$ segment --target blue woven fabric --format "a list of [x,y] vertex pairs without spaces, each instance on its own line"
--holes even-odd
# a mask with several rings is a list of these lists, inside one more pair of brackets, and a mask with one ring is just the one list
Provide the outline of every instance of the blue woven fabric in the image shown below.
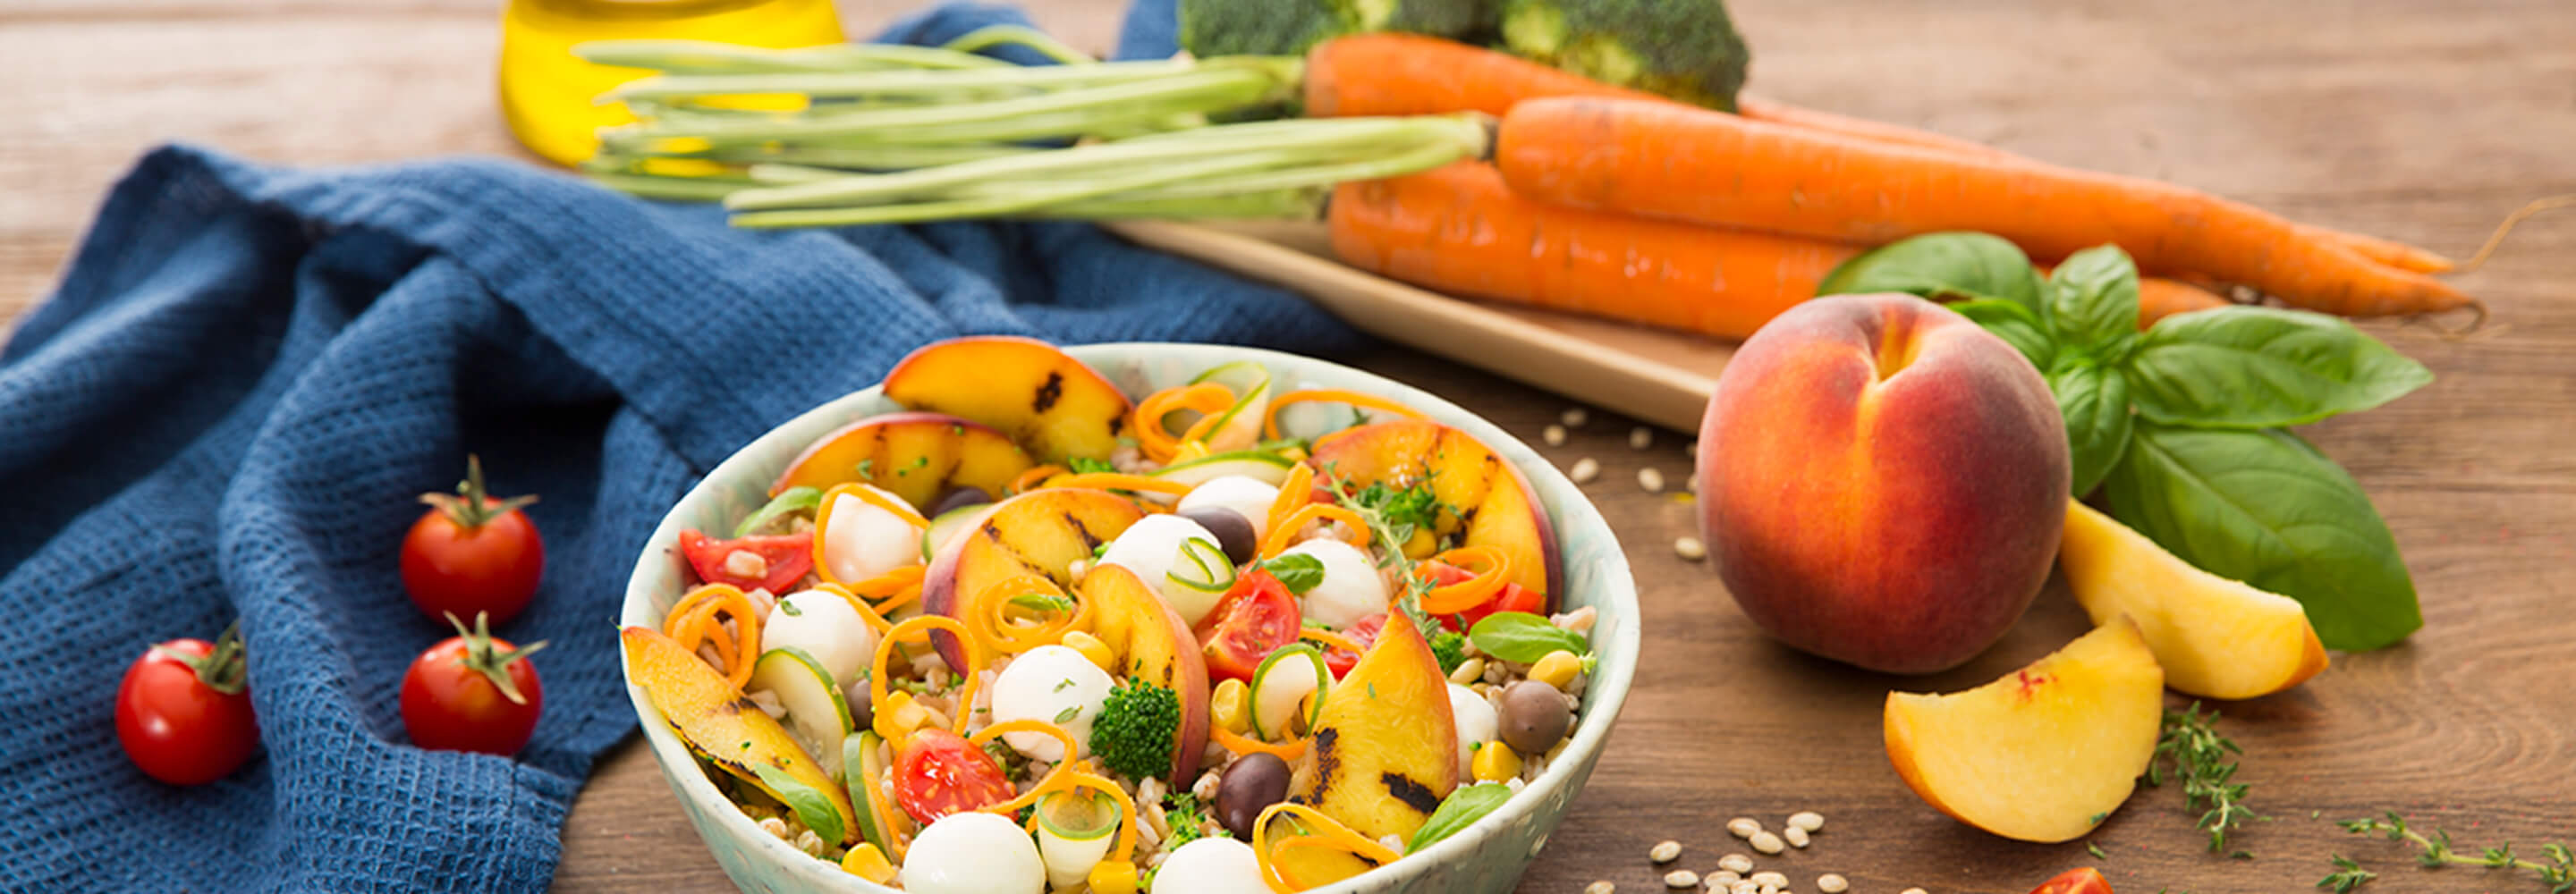
[[[1121,243],[1086,225],[962,225],[786,233],[731,231],[712,209],[642,203],[524,165],[461,159],[327,172],[273,169],[182,146],[153,152],[113,191],[62,284],[0,351],[0,682],[0,891],[539,891],[559,855],[558,828],[595,755],[635,729],[616,667],[615,604],[651,528],[688,485],[741,444],[814,404],[872,383],[911,347],[963,333],[1019,333],[1070,343],[1138,339],[1258,344],[1304,352],[1349,350],[1358,336],[1292,296]],[[518,759],[422,751],[407,744],[396,696],[408,660],[449,633],[412,608],[394,561],[420,492],[453,486],[469,450],[481,453],[498,492],[542,494],[530,511],[546,537],[549,564],[532,608],[496,632],[521,643],[543,639],[544,719]],[[131,767],[117,745],[110,708],[124,665],[158,639],[212,635],[237,616],[243,624],[264,751],[232,778],[192,790],[159,785]],[[1007,15],[966,7],[905,21],[897,34],[933,40]]]

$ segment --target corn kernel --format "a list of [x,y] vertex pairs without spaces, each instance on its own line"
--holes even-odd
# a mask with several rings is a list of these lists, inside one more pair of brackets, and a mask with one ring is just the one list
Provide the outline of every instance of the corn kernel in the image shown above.
[[1077,651],[1092,663],[1114,676],[1119,673],[1115,654],[1107,644],[1090,633],[1077,630],[1065,633],[1061,639],[1062,644]]
[[1475,779],[1485,782],[1500,782],[1519,777],[1523,762],[1521,757],[1507,745],[1497,740],[1484,743],[1482,747],[1476,749],[1471,762],[1471,774]]
[[873,726],[877,733],[888,742],[902,742],[928,721],[930,713],[928,709],[916,703],[909,692],[897,690],[888,694],[885,703],[877,708],[874,714]]
[[1250,719],[1247,707],[1248,688],[1241,680],[1229,678],[1217,684],[1211,692],[1211,711],[1215,724],[1229,732],[1240,734],[1248,732]]
[[1528,678],[1562,690],[1566,689],[1581,670],[1581,659],[1570,651],[1560,650],[1548,654],[1530,668]]
[[1403,551],[1407,558],[1418,560],[1428,558],[1437,551],[1438,540],[1426,527],[1417,527],[1403,545]]
[[1087,876],[1088,889],[1093,894],[1136,894],[1139,882],[1137,869],[1134,863],[1126,861],[1104,861],[1094,865]]
[[1209,448],[1203,441],[1195,440],[1181,442],[1175,453],[1171,462],[1180,462],[1204,458],[1210,454]]
[[896,874],[895,868],[877,846],[872,843],[861,843],[846,852],[840,863],[842,869],[869,882],[882,885],[891,882]]

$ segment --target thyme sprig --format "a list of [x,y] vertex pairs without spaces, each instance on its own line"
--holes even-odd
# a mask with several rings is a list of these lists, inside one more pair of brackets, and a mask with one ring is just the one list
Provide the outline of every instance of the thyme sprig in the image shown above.
[[[2418,848],[2417,861],[2425,868],[2439,868],[2449,865],[2478,866],[2493,869],[2519,869],[2531,871],[2556,894],[2576,891],[2576,852],[2563,842],[2542,845],[2542,859],[2534,860],[2517,855],[2510,842],[2483,849],[2474,855],[2460,851],[2447,831],[2434,826],[2429,834],[2412,828],[2402,816],[2391,809],[2379,817],[2344,820],[2337,825],[2356,835],[2380,834],[2394,842],[2411,842]],[[2321,880],[2316,886],[2344,894],[2377,877],[2338,854],[2332,858],[2339,871]]]
[[2239,764],[2232,757],[2243,753],[2232,740],[2217,733],[2213,725],[2220,715],[2214,708],[2203,714],[2197,701],[2182,711],[2167,710],[2163,716],[2162,731],[2143,781],[2152,786],[2160,786],[2168,774],[2180,782],[2189,809],[2203,810],[2194,827],[2209,834],[2209,851],[2247,860],[2253,855],[2243,850],[2228,851],[2228,834],[2246,823],[2266,819],[2244,804],[2249,785],[2231,782]]

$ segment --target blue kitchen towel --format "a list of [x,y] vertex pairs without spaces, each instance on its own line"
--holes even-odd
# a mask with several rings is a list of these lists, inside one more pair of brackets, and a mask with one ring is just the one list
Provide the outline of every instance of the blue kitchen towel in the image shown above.
[[[546,887],[559,854],[558,829],[595,756],[635,728],[620,681],[613,616],[631,566],[661,514],[704,472],[761,432],[823,401],[875,382],[907,350],[964,333],[1016,333],[1067,342],[1166,340],[1229,342],[1323,354],[1357,347],[1358,336],[1296,297],[1119,242],[1090,226],[958,224],[797,232],[734,231],[714,208],[644,203],[524,165],[465,159],[328,171],[277,170],[179,146],[152,152],[114,189],[58,291],[26,318],[0,355],[0,741],[0,891],[535,891]],[[532,608],[496,632],[521,643],[540,640],[545,716],[518,759],[419,750],[407,744],[396,695],[409,659],[450,632],[409,604],[395,558],[421,492],[451,488],[470,450],[480,454],[498,493],[534,493],[549,560]],[[214,634],[240,618],[264,751],[239,773],[203,788],[165,787],[131,767],[116,744],[111,705],[124,666],[156,640]],[[980,7],[946,9],[899,25],[904,37],[933,39],[1018,15]]]

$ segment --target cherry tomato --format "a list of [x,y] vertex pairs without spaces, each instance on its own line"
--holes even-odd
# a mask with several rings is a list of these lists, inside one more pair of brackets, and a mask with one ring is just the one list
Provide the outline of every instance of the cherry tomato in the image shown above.
[[536,528],[520,508],[536,501],[532,495],[497,500],[486,494],[478,458],[469,456],[468,476],[455,494],[426,493],[420,498],[434,507],[415,522],[404,540],[399,560],[405,588],[416,605],[431,617],[489,615],[493,621],[506,621],[522,611],[537,589],[544,562],[543,543]]
[[1211,680],[1237,679],[1249,682],[1259,663],[1274,650],[1295,641],[1301,630],[1301,614],[1294,595],[1270,573],[1256,569],[1242,574],[1211,611],[1195,633],[1203,646],[1206,664]]
[[[1545,602],[1543,595],[1512,583],[1506,583],[1493,598],[1480,605],[1465,611],[1438,617],[1441,624],[1464,634],[1478,621],[1497,612],[1508,611],[1530,613],[1543,613]],[[1473,575],[1465,570],[1438,561],[1425,561],[1417,564],[1417,573],[1428,576],[1435,585],[1450,585],[1471,579]]]
[[[774,594],[784,594],[813,568],[811,533],[746,537],[733,540],[715,540],[694,529],[684,529],[679,536],[679,546],[701,580],[707,583],[729,584],[745,591],[764,588]],[[730,559],[737,551],[747,551],[759,557],[761,576],[734,573]]]
[[2095,868],[2083,867],[2068,871],[2043,883],[2029,894],[2112,894],[2112,888]]
[[897,752],[895,769],[895,796],[901,808],[924,825],[951,814],[966,812],[1006,801],[1016,794],[1003,769],[992,755],[968,743],[966,739],[944,729],[926,728],[914,733]]
[[[1340,635],[1364,649],[1374,645],[1389,617],[1383,613],[1363,618],[1336,632]],[[1336,647],[1327,649],[1324,656],[1329,670],[1336,679],[1346,675],[1361,657],[1356,653]]]
[[259,732],[252,704],[245,688],[245,666],[237,630],[228,630],[214,645],[198,639],[176,639],[151,647],[126,670],[116,696],[115,717],[119,741],[132,762],[149,776],[172,785],[197,785],[223,778],[249,760],[257,744]]
[[521,649],[488,634],[488,617],[478,616],[476,628],[469,631],[451,614],[459,635],[438,643],[419,655],[406,673],[400,691],[400,708],[413,744],[431,750],[468,751],[510,756],[526,745],[542,712],[543,694],[539,675],[525,657],[547,645],[542,641]]

